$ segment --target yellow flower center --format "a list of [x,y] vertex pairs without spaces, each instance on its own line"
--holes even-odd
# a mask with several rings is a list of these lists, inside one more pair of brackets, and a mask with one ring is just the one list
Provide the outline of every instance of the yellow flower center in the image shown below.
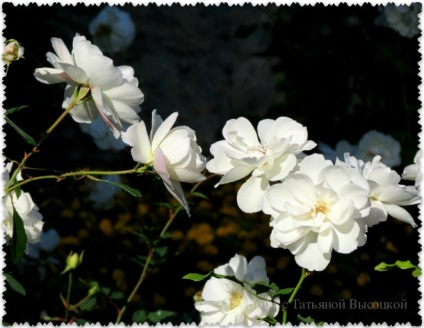
[[241,294],[237,293],[232,293],[231,295],[230,304],[230,308],[231,310],[239,306],[242,300],[243,296]]
[[329,209],[327,203],[323,201],[318,201],[315,205],[315,211],[316,213],[320,212],[324,214],[327,214]]

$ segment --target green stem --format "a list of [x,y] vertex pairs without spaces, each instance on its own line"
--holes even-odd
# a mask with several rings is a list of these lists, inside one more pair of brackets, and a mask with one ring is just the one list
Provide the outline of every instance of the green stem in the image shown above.
[[76,309],[91,298],[92,295],[88,294],[84,297],[84,298],[77,303],[73,305],[70,305],[69,308],[70,311],[74,311]]
[[34,177],[31,177],[25,180],[16,183],[10,187],[6,187],[5,192],[8,193],[15,189],[33,181],[48,179],[54,179],[60,181],[66,178],[71,177],[82,177],[82,178],[93,175],[116,175],[136,173],[140,173],[140,169],[134,169],[115,171],[93,171],[81,170],[83,171],[65,173],[60,175],[50,175]]
[[65,314],[65,323],[69,322],[68,321],[69,312],[70,304],[70,299],[72,287],[72,283],[73,279],[72,271],[70,271],[69,274],[67,295],[66,299]]
[[[132,300],[136,293],[138,289],[144,280],[146,276],[148,267],[152,259],[155,249],[150,250],[148,256],[142,272],[136,284],[127,300],[125,305],[118,311],[118,315],[115,324],[119,324],[121,322],[123,314],[124,314],[129,304]],[[168,220],[161,232],[159,236],[160,238],[164,235],[178,213],[183,209],[183,205],[179,205],[177,209],[173,213]],[[194,185],[190,192],[194,192],[199,186],[203,182],[207,180],[203,180]],[[214,174],[206,178],[208,179],[216,175]]]
[[19,172],[23,169],[26,162],[33,154],[39,152],[38,148],[42,143],[51,133],[56,127],[71,110],[76,104],[78,100],[75,100],[71,102],[71,103],[55,122],[51,125],[43,135],[40,140],[30,153],[26,154],[13,173],[6,185],[6,191],[10,186],[16,178]]
[[[295,296],[300,288],[302,284],[304,279],[309,275],[309,271],[308,273],[305,268],[302,268],[302,273],[300,278],[297,284],[288,301],[288,305],[290,305],[292,303]],[[287,317],[288,313],[287,309],[283,309],[283,324],[287,324]]]

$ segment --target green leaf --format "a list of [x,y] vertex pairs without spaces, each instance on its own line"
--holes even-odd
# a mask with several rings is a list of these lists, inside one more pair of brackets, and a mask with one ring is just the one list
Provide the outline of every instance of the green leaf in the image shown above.
[[161,310],[157,310],[159,311],[151,312],[149,313],[147,317],[149,321],[150,321],[155,324],[173,315],[173,312],[169,311]]
[[116,292],[112,292],[111,296],[110,294],[110,299],[116,300],[123,299],[124,297],[124,293],[119,291],[114,291]]
[[189,195],[203,199],[208,200],[210,199],[207,196],[200,192],[190,192]]
[[386,271],[391,270],[391,269],[396,267],[404,270],[407,269],[414,269],[413,273],[411,274],[415,277],[419,277],[422,273],[421,269],[417,266],[412,264],[409,260],[405,261],[401,261],[397,260],[394,264],[388,264],[384,262],[382,262],[375,267],[374,269],[377,271]]
[[5,115],[8,115],[18,111],[25,108],[30,107],[27,105],[21,105],[23,106],[19,106],[11,108],[5,111]]
[[195,273],[190,273],[184,276],[183,279],[186,279],[191,280],[197,282],[201,281],[211,276],[212,272],[210,272],[204,275]]
[[256,283],[251,287],[259,294],[266,292],[270,292],[268,291],[273,290],[268,283],[264,281],[261,281]]
[[79,308],[83,311],[89,311],[93,309],[96,304],[96,299],[94,298],[89,298],[88,300],[79,305]]
[[286,295],[292,293],[292,291],[296,288],[287,288],[280,290],[276,291],[274,295],[273,295],[274,297],[278,295]]
[[111,291],[110,288],[106,287],[101,287],[100,289],[103,294],[105,295],[109,295],[110,291]]
[[13,211],[13,234],[10,246],[11,250],[12,258],[15,264],[19,263],[20,260],[25,252],[27,244],[27,238],[24,227],[23,221],[19,214],[15,208],[12,203]]
[[106,182],[119,187],[121,188],[133,196],[138,197],[142,197],[141,192],[136,189],[135,189],[124,184],[112,181],[99,179],[95,179],[98,181]]
[[145,322],[147,318],[147,314],[145,310],[139,310],[135,312],[134,312],[132,316],[132,321],[135,323],[141,323]]
[[3,274],[5,277],[6,282],[13,290],[22,295],[25,296],[26,292],[24,288],[12,275],[7,273],[3,273]]
[[5,121],[11,125],[17,132],[18,134],[22,136],[27,143],[31,145],[36,146],[37,144],[35,140],[20,128],[14,123],[6,116],[5,117]]
[[155,248],[155,254],[156,252],[159,256],[160,257],[164,257],[168,251],[168,247],[166,246],[161,246],[163,247],[159,247]]
[[325,323],[321,321],[322,322],[317,322],[312,318],[310,316],[306,317],[302,317],[299,313],[297,316],[297,317],[300,322],[309,323],[311,323],[309,324],[315,323],[316,326],[321,326]]

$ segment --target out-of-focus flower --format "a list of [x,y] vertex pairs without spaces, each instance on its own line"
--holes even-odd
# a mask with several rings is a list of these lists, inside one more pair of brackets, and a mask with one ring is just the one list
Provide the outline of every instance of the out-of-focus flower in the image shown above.
[[50,229],[46,231],[42,231],[40,235],[40,239],[38,243],[28,245],[28,251],[27,255],[32,258],[38,259],[40,256],[40,252],[43,251],[48,253],[53,251],[59,244],[60,240],[60,237],[58,233],[55,229]]
[[380,162],[381,156],[375,156],[372,162],[364,162],[346,154],[345,162],[337,161],[335,165],[349,167],[361,173],[363,177],[367,180],[370,187],[370,193],[371,209],[369,215],[365,217],[366,224],[370,227],[374,225],[387,220],[388,215],[410,224],[414,227],[417,227],[411,215],[404,209],[401,206],[415,205],[421,203],[421,198],[418,194],[418,191],[399,184],[401,179],[398,173],[384,164]]
[[[80,127],[83,132],[88,134],[92,136],[94,141],[98,148],[105,150],[110,150],[119,151],[125,148],[126,144],[122,140],[121,138],[116,139],[110,132],[110,131],[107,127],[103,122],[99,116],[92,124],[80,124]],[[123,124],[123,128],[125,128],[127,124]]]
[[126,50],[133,41],[135,36],[136,28],[129,14],[117,7],[109,6],[105,6],[89,24],[89,31],[93,38],[94,43],[102,50],[111,54]]
[[324,143],[319,143],[319,149],[325,157],[327,159],[334,161],[337,159],[344,159],[345,153],[348,153],[366,162],[368,161],[372,161],[374,157],[378,155],[381,156],[382,160],[387,166],[392,167],[400,165],[401,161],[400,153],[401,149],[400,143],[391,136],[374,130],[371,130],[363,135],[359,141],[358,145],[351,145],[347,140],[342,140],[337,143],[335,150],[334,150],[328,145]]
[[264,212],[271,215],[271,246],[289,249],[295,256],[296,263],[310,271],[323,271],[330,262],[332,250],[345,254],[349,253],[366,243],[365,226],[360,220],[370,213],[369,188],[366,180],[356,172],[350,172],[342,167],[336,166],[329,160],[325,160],[322,155],[315,154],[305,157],[299,165],[299,171],[290,175],[281,183],[277,183],[270,187],[264,198]]
[[377,17],[375,21],[376,25],[381,25],[389,27],[396,31],[401,35],[405,37],[412,38],[420,33],[419,26],[419,20],[418,15],[421,10],[421,3],[417,2],[408,6],[406,5],[401,5],[397,6],[396,4],[390,3],[385,6],[379,8],[382,14]]
[[197,145],[195,132],[188,127],[184,126],[172,128],[178,116],[178,112],[172,113],[164,122],[154,109],[152,116],[152,124],[149,137],[145,123],[142,121],[129,127],[126,132],[122,132],[122,140],[132,147],[131,152],[133,159],[137,162],[145,164],[152,165],[163,181],[168,190],[183,206],[189,215],[189,208],[182,188],[180,182],[195,183],[206,179],[201,173],[205,167],[206,161],[205,157],[201,154],[201,148]]
[[363,135],[358,144],[358,147],[355,156],[365,162],[372,161],[376,155],[381,156],[381,160],[386,166],[392,167],[397,166],[401,164],[401,159],[400,154],[401,148],[400,143],[391,136],[374,130],[371,130]]
[[307,140],[307,130],[302,125],[287,117],[281,117],[276,120],[267,119],[258,122],[258,135],[251,123],[244,116],[237,119],[228,120],[223,129],[223,135],[225,139],[212,144],[210,150],[214,158],[207,163],[207,168],[210,172],[219,174],[223,176],[218,185],[237,181],[251,174],[250,178],[242,185],[237,194],[237,202],[241,210],[248,213],[261,211],[262,207],[262,199],[271,181],[277,181],[285,178],[295,167],[298,161],[297,155],[316,146],[315,142]]
[[267,292],[259,294],[250,286],[255,283],[261,281],[269,282],[265,269],[265,260],[258,256],[252,259],[248,264],[246,259],[243,256],[237,255],[232,258],[228,264],[221,266],[213,271],[218,274],[234,276],[240,283],[224,278],[220,279],[213,277],[207,281],[202,292],[202,299],[195,303],[195,308],[201,313],[201,320],[200,325],[218,325],[222,326],[231,325],[262,325],[267,323],[263,319],[270,316],[275,317],[278,313],[280,301],[278,297],[271,301],[271,297]]
[[[37,243],[40,239],[40,235],[44,223],[42,220],[43,216],[39,213],[38,208],[33,201],[30,194],[22,191],[18,192],[14,190],[10,193],[5,195],[3,198],[3,204],[4,218],[2,222],[2,226],[6,234],[6,241],[9,242],[13,235],[13,207],[22,219],[27,239],[27,243]],[[11,169],[12,169],[12,163],[8,163],[6,166],[2,176],[4,186],[9,181]]]
[[422,176],[420,161],[420,160],[422,156],[422,149],[418,150],[414,158],[414,164],[411,164],[405,167],[402,174],[402,179],[407,180],[415,181],[415,186],[419,189]]
[[[119,187],[110,183],[101,181],[89,181],[88,184],[91,191],[89,195],[89,199],[94,202],[94,207],[97,209],[109,209],[113,207],[114,203],[114,196],[120,189]],[[106,175],[102,177],[102,180],[107,180],[113,182],[120,182],[120,178],[119,175]]]
[[93,123],[99,115],[113,133],[115,138],[119,137],[123,127],[123,123],[132,124],[139,122],[140,118],[137,113],[141,110],[139,106],[144,101],[144,95],[138,87],[138,80],[134,76],[134,70],[128,66],[115,67],[111,59],[103,55],[97,46],[93,45],[83,36],[77,34],[73,40],[72,55],[61,39],[52,38],[52,44],[56,54],[47,53],[47,59],[55,68],[36,68],[34,75],[37,80],[43,83],[50,84],[67,82],[62,107],[67,108],[75,99],[79,92],[89,92],[69,113],[77,123]]
[[344,158],[344,154],[346,153],[355,154],[358,146],[352,145],[347,141],[345,140],[340,140],[336,145],[335,149],[332,149],[328,144],[321,142],[318,143],[318,147],[319,151],[323,154],[325,158],[330,160],[334,162],[337,158]]
[[2,55],[2,60],[6,63],[7,69],[7,71],[11,63],[20,59],[23,58],[24,53],[24,49],[19,42],[13,39],[11,39],[5,41],[5,47],[4,51]]

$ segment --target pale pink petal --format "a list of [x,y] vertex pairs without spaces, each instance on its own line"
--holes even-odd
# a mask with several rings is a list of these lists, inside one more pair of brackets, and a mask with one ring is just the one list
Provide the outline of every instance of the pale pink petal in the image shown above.
[[68,49],[61,38],[51,38],[51,42],[54,49],[60,61],[69,64],[74,65],[74,63],[73,58]]
[[72,80],[64,71],[60,69],[50,68],[37,68],[34,73],[34,77],[40,82],[47,84],[53,84],[67,82],[72,82]]
[[159,174],[163,181],[165,186],[168,190],[173,196],[184,208],[190,217],[190,212],[188,204],[186,200],[184,192],[179,181],[171,179],[167,169],[166,164],[165,158],[160,148],[157,148],[154,153],[154,167],[155,171]]
[[108,127],[113,133],[116,139],[120,136],[120,132],[122,129],[122,125],[118,116],[115,110],[112,105],[107,98],[103,97],[100,87],[92,87],[91,90],[92,97],[95,103],[98,110],[99,114],[102,118]]
[[86,83],[88,79],[86,72],[80,68],[74,65],[72,65],[65,63],[58,63],[57,65],[68,75],[71,80],[79,84],[86,84]]

